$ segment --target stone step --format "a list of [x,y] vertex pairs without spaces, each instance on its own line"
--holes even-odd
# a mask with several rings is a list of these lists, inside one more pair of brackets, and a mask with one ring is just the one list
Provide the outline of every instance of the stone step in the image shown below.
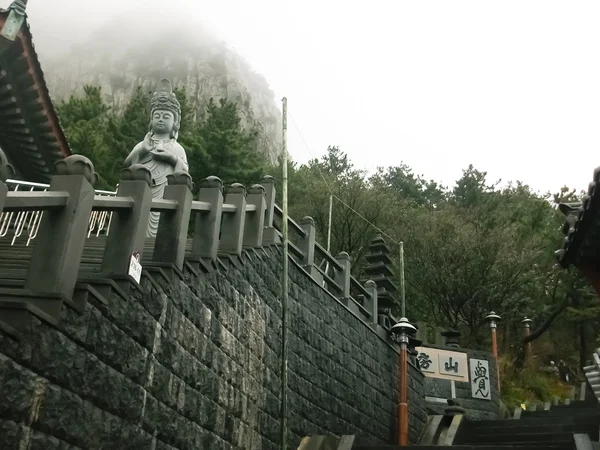
[[530,430],[518,432],[506,430],[502,432],[478,434],[470,433],[465,433],[461,440],[460,444],[512,444],[535,443],[553,443],[567,445],[573,442],[573,433],[565,432],[540,432],[537,430]]
[[545,421],[541,424],[537,424],[533,427],[529,424],[519,424],[520,420],[512,420],[517,424],[513,425],[496,425],[492,424],[480,427],[477,423],[466,425],[465,430],[465,434],[481,435],[490,433],[493,434],[501,433],[509,435],[515,434],[530,433],[534,430],[539,433],[579,433],[598,434],[598,420],[577,421],[569,423],[549,424]]
[[454,450],[536,450],[540,449],[557,450],[575,450],[575,446],[574,442],[567,444],[558,443],[556,444],[543,443],[537,444],[527,443],[511,445],[464,445],[442,446],[416,446],[412,445],[407,447],[381,445],[379,446],[353,446],[351,450],[401,450],[407,448],[417,448],[421,450],[437,450],[447,448]]
[[548,410],[522,411],[521,416],[521,420],[531,418],[569,417],[591,416],[600,417],[600,409],[596,405],[585,407],[580,407],[571,409],[567,408],[561,408],[557,405]]

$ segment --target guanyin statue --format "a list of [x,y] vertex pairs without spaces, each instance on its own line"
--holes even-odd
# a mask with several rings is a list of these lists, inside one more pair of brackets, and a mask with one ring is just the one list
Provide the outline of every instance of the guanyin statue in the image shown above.
[[[152,192],[153,198],[163,198],[164,191],[167,184],[167,175],[176,172],[188,172],[189,166],[184,148],[177,141],[181,118],[181,107],[173,91],[170,81],[163,79],[159,84],[158,88],[151,98],[151,119],[148,132],[143,141],[137,144],[125,161],[125,166],[128,167],[134,164],[143,164],[149,169],[152,175]],[[156,236],[160,216],[160,212],[151,212],[147,236],[152,237]]]

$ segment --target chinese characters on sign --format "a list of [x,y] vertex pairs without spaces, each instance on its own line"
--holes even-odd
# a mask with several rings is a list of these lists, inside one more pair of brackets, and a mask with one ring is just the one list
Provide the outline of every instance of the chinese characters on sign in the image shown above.
[[465,353],[444,350],[425,347],[416,347],[418,353],[417,360],[422,371],[426,376],[451,380],[469,382],[467,363],[467,357]]
[[472,394],[472,398],[480,399],[491,400],[489,369],[489,362],[486,360],[476,359],[470,358],[470,370]]

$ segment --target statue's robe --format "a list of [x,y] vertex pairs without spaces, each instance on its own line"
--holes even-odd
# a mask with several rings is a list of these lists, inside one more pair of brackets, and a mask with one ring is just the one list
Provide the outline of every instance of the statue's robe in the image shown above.
[[[152,175],[152,195],[154,199],[162,199],[167,185],[167,176],[172,173],[181,171],[188,172],[189,168],[185,151],[183,147],[174,139],[166,141],[162,141],[164,149],[177,157],[177,162],[174,166],[167,162],[156,160],[152,154],[150,153],[139,159],[138,163],[142,164],[148,168]],[[160,216],[160,212],[151,212],[147,236],[150,237],[155,237],[157,232]],[[144,142],[140,142],[134,147],[133,152],[139,152]]]

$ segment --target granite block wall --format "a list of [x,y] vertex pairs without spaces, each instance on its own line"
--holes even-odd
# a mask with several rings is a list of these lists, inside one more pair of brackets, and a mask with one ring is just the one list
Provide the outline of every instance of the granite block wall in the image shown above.
[[[490,352],[461,348],[453,348],[442,346],[437,346],[427,345],[427,347],[435,348],[466,353],[470,365],[470,358],[487,360],[489,364],[489,369],[491,400],[487,400],[472,398],[471,382],[455,382],[455,388],[456,398],[461,406],[465,409],[465,416],[471,419],[475,420],[498,419],[500,414],[500,395],[498,389],[496,361]],[[424,395],[427,397],[433,397],[443,399],[448,399],[452,397],[451,382],[448,380],[426,377],[424,381]],[[427,409],[430,414],[443,414],[447,404],[441,404],[437,402],[427,401]]]
[[[267,249],[262,258],[245,255],[240,266],[225,261],[226,268],[207,274],[186,270],[184,279],[163,277],[158,271],[144,272],[140,289],[134,289],[127,295],[114,289],[108,298],[90,294],[83,315],[66,306],[56,328],[34,318],[19,342],[0,332],[0,448],[40,450],[69,449],[150,449],[273,450],[279,448],[280,342],[280,285],[281,253],[278,249]],[[364,442],[388,443],[395,438],[397,423],[397,351],[366,324],[316,284],[300,269],[291,263],[289,359],[289,449],[295,449],[302,436],[314,434],[356,434]],[[423,375],[412,366],[409,387],[411,441],[415,443],[425,420]]]

